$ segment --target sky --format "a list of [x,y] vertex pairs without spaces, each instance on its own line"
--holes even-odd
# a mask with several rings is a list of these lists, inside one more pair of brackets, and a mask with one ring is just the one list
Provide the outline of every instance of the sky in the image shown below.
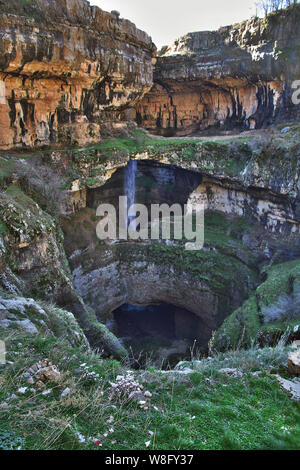
[[120,12],[122,18],[126,18],[135,23],[138,28],[144,30],[151,36],[153,41],[159,49],[161,46],[173,44],[174,40],[190,32],[219,29],[219,27],[242,21],[252,16],[255,12],[255,0],[89,0],[92,5],[96,5],[106,11],[116,10]]

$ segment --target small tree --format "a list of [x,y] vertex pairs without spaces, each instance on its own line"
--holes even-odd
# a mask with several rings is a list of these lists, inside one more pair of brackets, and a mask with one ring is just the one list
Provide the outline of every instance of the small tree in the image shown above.
[[256,2],[256,6],[258,10],[262,12],[266,15],[273,11],[277,11],[283,8],[285,8],[297,3],[299,1],[297,0],[260,0]]
[[21,184],[25,187],[27,192],[32,194],[33,198],[38,200],[39,205],[45,210],[54,215],[59,215],[64,209],[67,203],[67,198],[66,193],[63,188],[65,184],[65,179],[48,165],[43,164],[39,157],[30,161],[22,162],[14,174],[21,180]]

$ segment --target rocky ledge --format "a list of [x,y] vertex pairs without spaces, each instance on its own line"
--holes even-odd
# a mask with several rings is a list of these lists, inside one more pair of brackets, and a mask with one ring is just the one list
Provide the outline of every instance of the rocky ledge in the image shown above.
[[[204,203],[206,209],[234,215],[249,217],[259,221],[263,227],[275,233],[299,233],[300,229],[299,208],[300,190],[298,178],[299,170],[299,125],[294,123],[282,130],[280,125],[254,137],[246,133],[240,138],[216,140],[190,139],[169,139],[153,138],[138,130],[133,132],[131,137],[109,140],[96,146],[65,151],[50,151],[47,157],[58,170],[66,172],[72,168],[72,173],[68,183],[70,203],[67,210],[71,212],[86,207],[88,191],[103,186],[115,173],[126,165],[130,159],[153,162],[157,164],[157,172],[161,168],[175,168],[189,171],[198,176],[198,184],[194,186],[192,181],[187,182],[188,198],[190,204]],[[183,195],[184,188],[180,191]]]

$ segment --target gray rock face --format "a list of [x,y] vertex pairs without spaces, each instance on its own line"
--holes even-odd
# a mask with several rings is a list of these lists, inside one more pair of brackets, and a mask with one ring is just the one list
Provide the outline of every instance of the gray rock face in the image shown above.
[[285,391],[290,397],[290,398],[296,401],[300,401],[300,379],[296,378],[292,380],[288,380],[284,379],[278,375],[276,375],[276,378],[280,385],[284,392]]
[[288,358],[288,366],[289,372],[293,375],[300,375],[300,341],[297,341],[293,343],[292,348],[293,346],[293,351],[290,352]]
[[4,298],[0,296],[0,327],[11,330],[15,329],[31,335],[35,335],[39,333],[44,333],[58,337],[65,337],[72,346],[81,345],[89,349],[89,344],[82,330],[79,326],[73,314],[50,305],[44,305],[43,307],[35,300],[22,297],[14,297]]

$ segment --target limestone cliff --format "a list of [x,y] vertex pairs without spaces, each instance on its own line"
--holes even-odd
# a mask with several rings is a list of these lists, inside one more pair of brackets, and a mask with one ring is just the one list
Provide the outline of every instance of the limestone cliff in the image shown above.
[[152,54],[154,47],[150,37],[138,29],[130,21],[120,19],[117,13],[107,13],[83,0],[25,0],[21,2],[13,0],[0,5],[0,147],[6,148],[24,145],[32,147],[58,143],[71,144],[77,143],[82,144],[100,141],[102,130],[113,127],[118,128],[126,127],[126,110],[135,104],[152,85]]
[[[227,224],[226,219],[221,216],[217,219],[218,229],[215,225],[216,219],[214,215],[207,215],[206,247],[202,252],[195,254],[184,250],[184,244],[172,241],[167,244],[153,241],[134,242],[118,241],[112,243],[100,242],[96,236],[96,226],[98,221],[93,221],[94,209],[90,206],[63,223],[66,250],[73,276],[75,286],[88,306],[93,308],[100,321],[105,323],[111,321],[114,310],[123,304],[148,305],[167,303],[183,308],[195,314],[199,322],[194,331],[194,337],[198,339],[202,346],[207,344],[212,332],[216,330],[228,314],[246,298],[257,282],[256,260],[263,255],[259,249],[252,248],[252,254],[245,243],[242,247],[241,242],[232,236],[227,247],[222,244],[222,231]],[[210,240],[209,225],[214,233],[214,239]],[[231,225],[240,224],[235,220],[230,220]],[[99,191],[98,197],[105,195],[104,191]]]
[[154,85],[152,89],[137,106],[137,121],[150,130],[163,135],[185,134],[214,127],[224,129],[247,129],[260,128],[281,120],[297,119],[300,115],[300,106],[293,104],[291,98],[294,91],[292,87],[293,81],[300,79],[300,33],[299,28],[300,4],[285,10],[274,13],[263,19],[253,18],[240,24],[221,28],[217,31],[211,31],[191,33],[177,40],[171,47],[163,48],[156,60],[154,75]]
[[[108,354],[119,356],[125,355],[125,351],[114,336],[102,325],[98,322],[92,309],[87,308],[80,295],[75,289],[63,245],[63,234],[57,221],[48,213],[42,210],[36,202],[24,193],[18,183],[6,185],[3,178],[4,170],[8,168],[9,158],[0,157],[0,292],[0,327],[21,329],[33,334],[40,330],[51,332],[56,335],[62,326],[53,329],[53,325],[67,322],[68,317],[74,328],[74,333],[69,339],[73,341],[77,331],[82,338],[82,329],[91,345],[103,349]],[[48,302],[44,311],[41,307],[41,301]],[[56,310],[53,304],[62,308],[67,311]],[[16,170],[13,163],[12,171]],[[31,297],[39,301],[34,302]],[[11,181],[11,176],[6,178]]]

